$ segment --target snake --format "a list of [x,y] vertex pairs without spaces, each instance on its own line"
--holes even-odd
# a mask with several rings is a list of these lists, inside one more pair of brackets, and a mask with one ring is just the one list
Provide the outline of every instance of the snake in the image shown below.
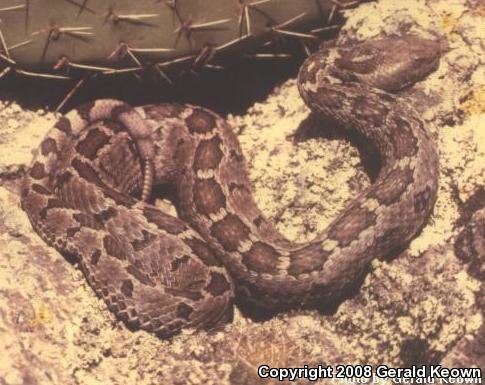
[[[375,145],[381,166],[375,181],[351,201],[321,233],[307,243],[292,242],[279,233],[273,223],[263,215],[255,202],[244,156],[236,136],[223,118],[208,109],[188,104],[164,103],[134,107],[115,99],[101,99],[86,103],[61,116],[39,145],[21,184],[21,204],[38,236],[79,266],[91,287],[113,313],[132,330],[142,329],[163,338],[172,336],[184,329],[211,329],[230,321],[236,300],[241,299],[256,308],[274,311],[325,304],[342,295],[364,275],[373,259],[385,257],[406,246],[424,227],[433,210],[438,188],[439,164],[436,146],[424,121],[414,107],[395,93],[422,79],[439,66],[439,43],[413,35],[377,38],[367,41],[321,48],[305,60],[299,71],[297,85],[303,100],[315,114],[332,118],[345,130],[355,130]],[[172,192],[178,214],[167,213],[156,205],[154,198],[168,189]]]

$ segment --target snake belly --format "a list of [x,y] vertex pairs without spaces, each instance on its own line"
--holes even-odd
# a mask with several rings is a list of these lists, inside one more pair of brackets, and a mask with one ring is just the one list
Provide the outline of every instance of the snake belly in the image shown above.
[[[45,242],[79,263],[90,285],[114,313],[130,327],[144,329],[163,337],[171,335],[186,327],[212,327],[230,318],[234,295],[267,310],[324,303],[339,296],[359,278],[373,258],[380,258],[405,245],[419,232],[432,211],[438,189],[438,158],[435,147],[422,119],[411,106],[389,93],[423,77],[437,66],[438,49],[434,43],[415,37],[378,39],[352,46],[321,50],[307,59],[300,70],[298,85],[303,98],[311,109],[336,119],[343,127],[356,130],[371,140],[378,150],[382,166],[375,183],[359,195],[312,241],[302,244],[293,243],[284,238],[262,214],[253,199],[244,157],[237,139],[224,119],[211,111],[197,106],[177,104],[150,105],[134,109],[119,100],[103,99],[74,109],[59,120],[40,145],[22,185],[22,206],[36,231]],[[178,217],[171,216],[136,196],[149,197],[153,186],[171,185],[175,192]]]

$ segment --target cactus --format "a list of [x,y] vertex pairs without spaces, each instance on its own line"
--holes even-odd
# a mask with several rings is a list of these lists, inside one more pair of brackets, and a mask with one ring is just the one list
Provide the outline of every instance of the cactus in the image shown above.
[[78,79],[82,82],[94,74],[110,75],[131,74],[136,76],[143,71],[153,71],[171,83],[181,70],[219,67],[237,55],[253,53],[257,57],[266,57],[260,50],[279,37],[298,38],[307,51],[307,43],[316,40],[319,32],[338,27],[336,16],[341,9],[355,4],[360,1],[313,0],[115,0],[108,2],[101,0],[0,0],[0,77],[10,72],[26,75],[60,79]]

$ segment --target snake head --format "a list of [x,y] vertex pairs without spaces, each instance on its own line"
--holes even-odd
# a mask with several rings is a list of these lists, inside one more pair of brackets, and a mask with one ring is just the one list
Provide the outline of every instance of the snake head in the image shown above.
[[440,43],[432,40],[426,39],[413,35],[407,35],[398,37],[394,36],[366,42],[348,47],[344,46],[338,49],[338,56],[335,60],[336,73],[350,74],[359,81],[390,92],[397,91],[422,79],[431,72],[437,69],[442,48]]

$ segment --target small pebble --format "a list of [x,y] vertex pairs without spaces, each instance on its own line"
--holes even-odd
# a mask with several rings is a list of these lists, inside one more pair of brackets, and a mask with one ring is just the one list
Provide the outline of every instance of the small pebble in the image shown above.
[[18,113],[22,111],[21,107],[18,104],[14,103],[10,106],[10,107],[14,113]]
[[10,118],[9,120],[8,118],[7,124],[10,129],[17,129],[19,127],[19,123],[16,119]]

